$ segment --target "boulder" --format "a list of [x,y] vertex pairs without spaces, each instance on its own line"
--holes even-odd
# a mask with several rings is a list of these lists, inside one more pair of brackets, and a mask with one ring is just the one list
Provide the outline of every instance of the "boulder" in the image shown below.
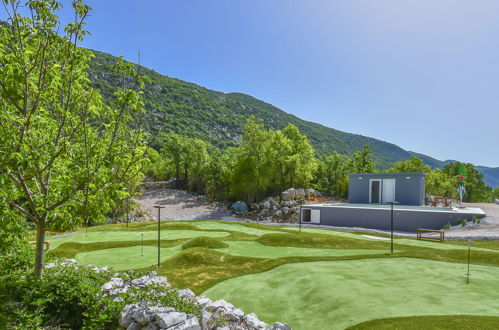
[[499,199],[495,199],[495,204],[499,205]]
[[239,214],[246,213],[248,212],[248,208],[247,204],[243,201],[237,201],[231,205],[231,211],[234,213]]
[[134,321],[135,322],[133,322],[125,329],[128,330],[139,330],[143,328],[140,324]]
[[257,316],[253,313],[249,313],[251,314],[247,314],[244,318],[245,323],[252,329],[258,330],[262,330],[266,329],[268,325],[265,323],[259,320]]
[[305,199],[306,195],[306,191],[303,189],[302,188],[298,189],[292,188],[290,188],[282,192],[281,196],[284,201],[298,200],[302,200]]
[[171,330],[200,330],[202,329],[199,323],[199,319],[195,316],[192,316],[183,322],[171,328]]
[[307,189],[306,192],[306,197],[309,198],[313,198],[311,197],[316,198],[321,197],[321,196],[320,192],[314,189]]
[[115,288],[122,288],[124,285],[124,280],[121,278],[111,278],[111,280],[102,285],[101,289],[105,291],[109,291]]
[[178,312],[170,312],[168,313],[159,313],[155,315],[155,323],[161,328],[163,328],[167,329],[174,326],[178,325],[186,321],[188,317],[186,313]]
[[275,322],[270,328],[270,330],[293,330],[288,325],[280,322]]
[[191,300],[192,300],[196,297],[193,291],[187,288],[186,289],[178,290],[178,289],[176,290],[180,297],[184,299]]

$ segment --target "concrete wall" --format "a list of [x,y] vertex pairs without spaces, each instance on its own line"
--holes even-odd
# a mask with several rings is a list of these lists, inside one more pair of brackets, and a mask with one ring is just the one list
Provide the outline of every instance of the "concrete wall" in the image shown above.
[[[381,208],[379,209],[373,209],[350,207],[340,207],[305,205],[301,208],[309,208],[313,210],[320,210],[320,225],[328,225],[342,227],[355,227],[386,230],[390,230],[390,209]],[[474,214],[453,213],[451,209],[447,212],[431,211],[413,211],[405,209],[398,209],[394,208],[394,230],[398,231],[415,232],[417,228],[434,229],[440,229],[448,223],[456,226],[458,218],[470,220]],[[481,219],[484,215],[477,215]]]
[[[369,204],[370,182],[373,179],[395,179],[395,201],[403,205],[424,205],[425,197],[425,183],[426,173],[370,173],[368,174],[349,174],[349,191],[348,202],[352,203]],[[381,181],[381,191],[383,186]]]

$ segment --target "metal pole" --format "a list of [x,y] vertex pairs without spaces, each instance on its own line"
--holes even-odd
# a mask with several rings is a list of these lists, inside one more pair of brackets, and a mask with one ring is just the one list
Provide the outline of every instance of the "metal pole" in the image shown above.
[[467,274],[467,284],[469,284],[470,268],[470,254],[471,244],[471,240],[468,240],[468,259],[467,272],[466,276]]
[[158,209],[158,263],[157,267],[159,268],[161,267],[160,262],[160,210],[165,207],[162,206],[156,205],[153,207]]
[[299,233],[301,233],[302,217],[302,207],[300,204],[300,208],[299,221]]
[[389,203],[391,204],[391,253],[393,253],[393,203]]
[[141,233],[141,244],[142,242],[141,247],[142,245],[141,250],[141,256],[144,256],[143,250],[144,244],[143,245],[144,239],[144,233]]

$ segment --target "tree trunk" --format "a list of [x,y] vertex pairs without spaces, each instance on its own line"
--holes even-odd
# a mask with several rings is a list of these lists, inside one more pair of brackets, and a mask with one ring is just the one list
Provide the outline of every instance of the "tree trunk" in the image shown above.
[[36,243],[35,264],[34,272],[36,276],[40,277],[42,272],[43,266],[44,246],[46,230],[45,227],[45,223],[41,223],[43,224],[37,224]]

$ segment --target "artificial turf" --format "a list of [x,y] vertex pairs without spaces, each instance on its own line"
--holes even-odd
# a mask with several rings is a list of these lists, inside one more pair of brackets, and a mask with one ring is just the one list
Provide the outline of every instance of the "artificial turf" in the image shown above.
[[[77,253],[75,257],[78,262],[82,264],[92,264],[99,267],[109,266],[115,270],[119,271],[131,269],[135,269],[147,267],[153,264],[157,263],[157,247],[147,246],[147,245],[142,248],[142,246],[136,246],[117,248],[103,249],[87,252]],[[160,261],[164,261],[179,253],[181,249],[178,245],[170,248],[160,248]]]
[[490,290],[499,286],[499,267],[472,266],[472,279],[470,285],[465,282],[466,265],[409,258],[386,258],[327,262],[299,263],[284,265],[266,272],[234,278],[220,283],[203,293],[213,299],[223,298],[244,309],[246,313],[254,312],[263,320],[269,322],[284,320],[294,329],[341,329],[364,321],[381,318],[430,314],[467,314],[496,315],[499,308],[499,291]]
[[[471,255],[472,271],[472,284],[466,288],[474,288],[477,282],[481,282],[477,290],[459,296],[465,272],[464,263],[467,259],[467,246],[460,242],[439,243],[400,238],[395,239],[396,254],[389,254],[389,241],[377,240],[353,233],[321,229],[303,228],[299,234],[296,227],[265,226],[260,224],[197,220],[199,221],[161,222],[161,268],[156,269],[157,255],[157,223],[132,223],[127,230],[124,224],[98,226],[79,231],[68,237],[51,239],[51,253],[60,257],[75,257],[79,262],[112,267],[117,270],[133,269],[156,270],[162,275],[166,275],[171,283],[179,288],[190,287],[197,295],[206,292],[214,297],[223,297],[248,312],[255,311],[266,321],[282,320],[298,329],[339,328],[374,319],[423,314],[475,314],[490,315],[490,308],[478,308],[484,303],[498,309],[497,303],[487,303],[498,298],[490,289],[498,285],[499,267],[485,267],[477,265],[499,266],[498,242],[474,241]],[[142,237],[144,233],[144,257],[141,256]],[[451,300],[460,307],[452,307]],[[473,305],[471,310],[462,306]],[[495,277],[486,277],[493,273]]]
[[416,329],[427,330],[478,330],[499,329],[499,316],[460,315],[429,315],[425,316],[416,316],[378,319],[361,323],[347,328],[349,330],[369,330],[373,329],[386,330]]

